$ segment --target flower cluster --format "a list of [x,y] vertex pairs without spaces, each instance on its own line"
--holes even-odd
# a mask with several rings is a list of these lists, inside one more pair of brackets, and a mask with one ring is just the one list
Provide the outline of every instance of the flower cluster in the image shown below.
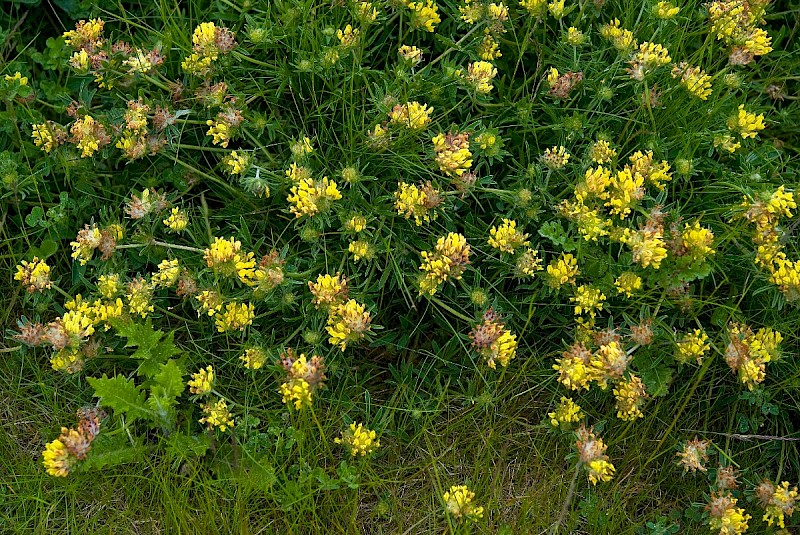
[[419,268],[425,273],[420,283],[420,294],[431,296],[435,294],[441,284],[449,279],[460,280],[463,273],[469,263],[470,247],[463,235],[456,233],[451,233],[438,239],[433,252],[421,251],[423,262]]
[[91,444],[100,431],[100,421],[106,416],[103,412],[96,409],[83,409],[78,411],[79,424],[76,429],[62,427],[59,438],[47,444],[43,456],[43,463],[49,476],[65,477],[72,471],[79,461],[84,460],[91,449]]
[[425,222],[429,222],[433,219],[436,219],[436,213],[435,208],[441,204],[442,198],[439,191],[434,188],[430,182],[424,184],[419,186],[400,182],[398,185],[398,189],[395,193],[395,209],[399,215],[403,215],[407,219],[413,217],[417,226],[421,226]]
[[492,226],[490,230],[490,237],[487,243],[492,247],[500,251],[513,254],[516,248],[530,245],[528,240],[527,242],[528,235],[517,229],[517,222],[503,217],[501,226]]
[[786,297],[787,301],[796,301],[800,299],[800,260],[793,261],[788,258],[784,250],[784,245],[780,239],[781,232],[780,225],[782,218],[791,218],[795,214],[791,211],[797,209],[797,203],[793,194],[782,185],[771,194],[752,201],[746,200],[740,206],[745,210],[741,215],[754,226],[752,238],[757,247],[755,262],[770,274],[770,280]]
[[482,322],[474,326],[468,337],[472,340],[472,345],[485,360],[491,369],[495,369],[498,361],[502,367],[507,367],[511,360],[515,357],[518,344],[516,335],[506,327],[500,315],[490,307],[483,315]]
[[602,439],[595,434],[592,428],[587,428],[583,425],[576,431],[577,439],[575,445],[578,452],[579,462],[587,471],[589,481],[594,485],[601,481],[606,482],[611,480],[615,472],[615,468],[605,453],[607,448]]
[[34,256],[30,262],[23,260],[17,267],[17,271],[15,274],[14,279],[20,282],[25,289],[30,293],[40,291],[51,288],[52,284],[50,278],[50,268],[45,261]]
[[484,508],[474,504],[475,494],[464,485],[457,485],[451,486],[449,490],[444,493],[442,497],[445,504],[446,511],[457,519],[463,519],[475,522],[483,518]]
[[335,181],[331,180],[325,175],[322,179],[316,180],[312,178],[305,178],[300,180],[296,185],[292,186],[288,200],[292,205],[289,210],[298,218],[305,216],[313,216],[319,213],[327,211],[330,207],[330,202],[342,199],[342,196]]
[[193,48],[191,54],[185,58],[181,65],[185,72],[199,77],[206,76],[210,73],[219,56],[229,53],[236,46],[235,35],[225,27],[218,27],[212,22],[203,22],[195,28],[192,37]]
[[570,398],[562,396],[554,412],[548,413],[551,425],[556,428],[564,428],[574,423],[580,422],[584,416],[581,407]]
[[734,372],[738,374],[739,380],[751,390],[757,385],[763,382],[766,376],[766,363],[778,361],[780,355],[779,346],[783,338],[781,333],[769,328],[763,328],[754,333],[749,326],[736,323],[731,323],[728,327],[728,334],[729,342],[725,351],[725,358],[727,363]]
[[775,524],[782,529],[786,527],[785,522],[787,517],[791,517],[794,513],[798,495],[798,490],[796,486],[790,488],[790,482],[784,481],[777,486],[768,480],[765,480],[756,487],[755,494],[760,506],[766,511],[762,519],[770,526]]
[[325,371],[325,364],[322,357],[314,356],[308,361],[304,353],[297,355],[293,349],[289,348],[281,356],[280,363],[286,374],[280,387],[283,403],[288,404],[293,403],[298,410],[305,406],[312,406],[312,393],[322,386],[326,380]]
[[380,447],[380,442],[377,438],[377,433],[364,427],[362,423],[355,424],[355,422],[350,424],[349,428],[343,432],[341,438],[336,437],[333,441],[337,444],[343,444],[350,452],[353,457],[359,456],[364,457],[372,453]]
[[729,54],[729,62],[734,65],[746,65],[753,61],[755,57],[764,55],[772,51],[771,38],[766,31],[757,25],[762,21],[768,1],[759,0],[752,1],[734,0],[715,0],[708,5],[709,20],[711,24],[710,33],[730,47]]

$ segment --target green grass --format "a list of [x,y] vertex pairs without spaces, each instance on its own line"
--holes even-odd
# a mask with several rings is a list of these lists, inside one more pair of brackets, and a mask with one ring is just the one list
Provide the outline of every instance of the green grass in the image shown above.
[[[729,67],[724,44],[709,35],[706,6],[689,0],[675,21],[661,21],[641,1],[575,2],[565,19],[538,21],[512,0],[491,94],[477,97],[453,73],[475,60],[483,27],[462,24],[456,2],[438,2],[442,21],[433,34],[410,29],[408,10],[375,1],[383,13],[375,24],[361,27],[361,44],[326,68],[323,58],[339,44],[334,31],[355,20],[348,3],[302,1],[132,3],[12,5],[0,15],[0,76],[21,71],[35,91],[32,99],[10,97],[2,85],[0,153],[0,324],[5,335],[0,353],[0,533],[563,533],[610,534],[707,533],[707,504],[718,462],[740,468],[738,501],[752,516],[749,533],[779,533],[764,523],[751,491],[763,478],[799,483],[800,313],[753,263],[752,227],[734,216],[743,197],[773,192],[780,184],[798,192],[800,29],[792,2],[775,3],[764,17],[775,50],[743,68]],[[231,433],[202,431],[200,406],[184,390],[166,420],[139,418],[111,408],[89,457],[64,479],[45,474],[41,453],[63,427],[75,426],[77,409],[99,403],[87,378],[117,374],[151,389],[116,327],[95,334],[100,350],[78,374],[53,371],[50,348],[23,348],[15,338],[20,317],[47,323],[64,313],[65,295],[95,296],[99,274],[148,275],[166,258],[178,258],[203,287],[256,303],[256,319],[246,333],[217,334],[213,320],[197,313],[197,300],[177,297],[172,289],[156,291],[153,326],[173,336],[184,383],[196,369],[214,364],[217,394],[226,399],[237,421]],[[637,267],[626,248],[610,240],[586,241],[556,207],[573,193],[590,164],[588,149],[596,139],[609,139],[623,163],[636,150],[650,150],[673,166],[673,178],[662,193],[650,187],[625,225],[636,229],[657,205],[680,223],[696,221],[713,229],[715,252],[708,273],[691,273],[668,260],[661,271]],[[542,273],[524,281],[514,276],[515,259],[488,246],[489,227],[514,218],[548,263],[566,251],[579,258],[580,282],[600,287],[609,298],[596,323],[622,332],[652,317],[655,342],[634,350],[633,371],[642,376],[650,394],[641,418],[630,423],[617,418],[612,388],[569,392],[551,368],[576,335],[571,289],[550,290]],[[31,126],[49,119],[68,126],[66,108],[74,98],[108,125],[120,123],[127,101],[140,97],[154,107],[189,111],[167,129],[161,151],[129,162],[112,143],[92,158],[82,158],[68,143],[47,156],[31,142]],[[105,19],[106,35],[148,50],[160,45],[165,65],[127,86],[117,63],[118,86],[109,91],[67,65],[71,52],[58,37],[80,19]],[[245,117],[227,149],[211,143],[206,122],[220,110],[193,96],[203,79],[186,75],[179,64],[192,51],[192,30],[206,20],[235,31],[238,47],[218,60],[212,81],[224,81]],[[707,102],[694,99],[662,67],[642,82],[630,79],[627,60],[599,35],[599,27],[617,17],[639,40],[664,44],[673,60],[700,66],[712,77],[713,93]],[[347,276],[351,297],[368,306],[375,329],[371,338],[342,352],[327,342],[325,314],[313,308],[307,281],[340,271]],[[262,296],[207,269],[198,249],[231,235],[258,258],[275,248],[286,262],[284,284]],[[768,364],[766,382],[751,395],[725,364],[726,326],[731,320],[783,332],[782,360]],[[611,481],[592,486],[577,463],[572,433],[553,430],[548,415],[562,396],[572,396],[606,444],[617,473]],[[310,135],[316,151],[306,160],[316,177],[328,176],[339,184],[343,197],[326,213],[298,220],[288,211],[290,145]],[[445,284],[432,298],[418,297],[419,257],[448,232],[461,232],[472,246],[471,264],[460,281]],[[287,347],[326,357],[327,388],[314,393],[313,409],[297,411],[281,403],[279,353]],[[499,309],[520,343],[509,367],[490,370],[466,336],[489,305]],[[469,132],[477,183],[463,196],[434,163],[430,137],[450,131]],[[393,141],[383,153],[369,145],[367,133],[399,103],[417,100],[433,107],[432,124],[419,134],[392,127]],[[71,258],[70,241],[91,222],[126,226],[122,246],[107,263],[96,258],[84,267]],[[191,215],[186,234],[165,234],[162,214],[133,222],[124,212],[125,202],[152,186]],[[397,182],[434,183],[445,199],[434,220],[419,227],[393,210]],[[739,104],[764,116],[769,127],[731,156],[713,148]],[[354,458],[332,441],[354,420],[378,432],[382,446],[369,458]],[[29,295],[12,276],[18,263],[45,255],[58,289]],[[231,150],[246,151],[270,190],[269,198],[257,197],[220,162]],[[703,326],[712,349],[701,365],[678,365],[673,358],[676,335]],[[675,462],[682,443],[697,436],[714,440],[708,474],[684,474]],[[443,492],[466,483],[486,515],[473,525],[444,513]],[[342,223],[355,213],[365,214],[375,260],[354,264]],[[549,67],[583,73],[583,82],[563,101],[546,95]],[[643,276],[646,288],[630,300],[616,295],[613,279],[628,268]],[[797,218],[783,220],[781,237],[788,259],[800,259]],[[550,170],[539,160],[545,148],[565,145],[573,157],[563,170]],[[399,66],[397,47],[403,43],[424,48],[424,62],[414,71]],[[238,357],[251,346],[263,346],[271,357],[262,370],[244,370]],[[478,134],[495,128],[504,142],[502,153],[490,157],[474,140]],[[570,25],[585,32],[590,42],[576,49],[561,39]],[[658,107],[642,106],[642,94],[656,87],[662,91]],[[345,186],[343,169],[357,168],[362,181]],[[679,160],[691,160],[691,173],[676,172]],[[782,101],[768,98],[773,85],[786,94]],[[688,280],[686,292],[672,292],[681,280]]]

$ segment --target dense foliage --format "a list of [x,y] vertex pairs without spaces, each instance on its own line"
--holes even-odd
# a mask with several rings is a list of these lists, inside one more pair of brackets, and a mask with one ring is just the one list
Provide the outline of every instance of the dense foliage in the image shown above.
[[[136,532],[396,532],[787,533],[800,522],[794,511],[798,478],[800,250],[798,246],[798,26],[790,6],[771,6],[768,0],[717,0],[707,3],[596,1],[249,1],[127,6],[61,2],[56,9],[11,2],[4,13],[0,177],[6,337],[0,374],[9,433],[3,440],[5,521],[15,529],[92,531],[77,512],[54,516],[52,504],[101,504],[108,529]],[[120,497],[106,495],[101,481],[126,486]],[[153,502],[126,509],[114,501],[140,502],[145,495]]]

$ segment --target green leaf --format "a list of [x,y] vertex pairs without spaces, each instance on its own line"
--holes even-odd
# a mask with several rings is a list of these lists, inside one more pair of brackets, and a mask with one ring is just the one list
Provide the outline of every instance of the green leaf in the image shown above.
[[95,397],[100,398],[102,405],[109,407],[117,412],[124,413],[128,416],[129,421],[150,416],[151,412],[145,403],[145,394],[140,387],[136,386],[132,379],[127,379],[120,374],[110,379],[105,373],[102,378],[86,378],[95,391]]
[[672,381],[673,373],[673,369],[662,364],[646,370],[642,371],[642,379],[649,394],[654,397],[658,397],[665,396],[668,392],[668,388]]
[[184,461],[194,458],[204,456],[210,445],[210,439],[207,435],[191,436],[180,433],[176,433],[169,436],[167,444],[167,452],[169,456]]
[[163,388],[166,395],[174,398],[179,396],[184,390],[186,385],[183,381],[183,371],[175,360],[170,359],[166,363],[161,365],[160,371],[153,378],[155,382]]
[[121,464],[131,463],[143,459],[149,455],[156,446],[147,446],[136,444],[132,445],[124,435],[108,436],[107,434],[101,433],[92,443],[90,451],[86,459],[79,464],[79,471],[84,472],[101,469]]
[[37,226],[43,222],[44,212],[43,208],[40,206],[34,206],[30,213],[26,216],[25,221],[28,226],[31,227]]
[[139,324],[132,322],[124,322],[118,321],[113,323],[119,335],[127,339],[125,347],[136,347],[137,349],[129,358],[145,361],[140,364],[137,374],[152,377],[161,371],[160,365],[172,356],[181,352],[173,343],[174,333],[169,333],[164,340],[160,340],[164,334],[162,330],[154,330],[151,321],[149,320],[144,324]]

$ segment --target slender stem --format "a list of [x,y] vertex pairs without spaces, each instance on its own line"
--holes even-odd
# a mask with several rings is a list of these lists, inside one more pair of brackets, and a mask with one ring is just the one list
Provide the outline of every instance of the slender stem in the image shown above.
[[551,535],[556,535],[568,512],[575,491],[580,468],[580,463],[577,463],[575,467],[573,477],[568,492],[567,496],[562,506],[559,516],[556,521],[552,526],[550,532]]

